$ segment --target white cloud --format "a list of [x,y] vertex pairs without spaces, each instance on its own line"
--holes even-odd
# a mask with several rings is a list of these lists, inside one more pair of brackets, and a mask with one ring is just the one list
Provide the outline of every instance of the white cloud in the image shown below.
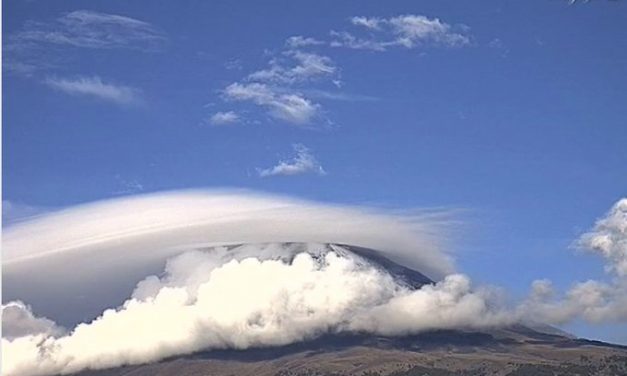
[[593,252],[601,254],[609,263],[608,270],[617,274],[622,277],[627,277],[627,198],[623,198],[616,203],[614,205],[604,218],[599,220],[592,231],[582,236],[579,242],[579,245]]
[[[180,253],[182,249],[193,249],[197,244],[281,242],[326,242],[348,244],[376,249],[436,280],[452,270],[451,261],[438,244],[445,218],[417,212],[393,213],[381,209],[330,205],[244,191],[180,191],[124,197],[77,207],[41,216],[32,221],[18,223],[4,229],[2,242],[3,262],[3,291],[5,299],[21,299],[37,307],[45,306],[54,290],[55,301],[62,302],[65,311],[80,310],[90,304],[102,304],[106,307],[119,302],[109,300],[97,291],[126,278],[130,280],[146,277],[143,271],[152,263]],[[35,281],[30,277],[34,272],[39,275]],[[124,261],[124,273],[118,263]],[[97,299],[89,304],[89,296]]]
[[247,84],[233,83],[225,88],[224,94],[227,99],[242,101],[249,101],[267,109],[269,114],[274,118],[298,125],[308,124],[317,114],[320,106],[297,93],[283,93],[279,92],[274,88],[262,83],[251,83]]
[[79,10],[68,13],[58,18],[53,23],[28,22],[22,30],[16,34],[9,36],[9,41],[12,46],[33,47],[40,44],[53,44],[87,48],[107,48],[154,49],[161,45],[167,38],[149,23],[129,17],[84,10]]
[[[34,316],[22,302],[8,303],[16,309],[8,316],[18,335],[2,339],[3,370],[6,375],[44,375],[143,363],[200,350],[285,345],[327,333],[350,332],[403,335],[436,329],[497,327],[523,321],[561,323],[580,318],[592,322],[627,321],[627,282],[621,269],[622,259],[620,248],[626,239],[623,199],[581,239],[581,244],[601,253],[612,267],[607,269],[617,278],[610,283],[591,281],[578,283],[560,298],[548,280],[535,281],[528,300],[509,310],[489,289],[473,288],[467,275],[450,274],[435,284],[413,288],[343,247],[314,243],[317,238],[333,243],[362,244],[376,249],[381,245],[421,259],[415,270],[432,270],[447,263],[440,253],[431,253],[428,242],[407,233],[416,223],[398,222],[401,218],[361,213],[350,208],[318,207],[297,202],[234,196],[156,195],[92,205],[53,215],[11,228],[4,235],[6,288],[24,288],[16,280],[14,266],[41,263],[47,272],[62,278],[47,279],[46,272],[38,278],[39,284],[62,284],[58,294],[80,295],[101,297],[97,290],[78,294],[86,281],[74,285],[67,270],[116,270],[103,275],[117,279],[122,277],[116,260],[123,254],[125,262],[152,263],[156,254],[176,255],[168,260],[163,273],[143,277],[127,300],[116,309],[106,309],[97,319],[77,325],[68,335],[50,335],[53,322]],[[281,244],[250,244],[233,247],[207,245],[220,241],[224,243],[281,240]],[[65,268],[67,273],[54,273],[55,258],[63,261],[55,267]],[[398,255],[385,250],[380,253],[399,262]],[[100,289],[111,283],[98,276]],[[290,241],[310,242],[295,244]]]
[[297,156],[289,160],[280,161],[276,166],[266,169],[259,170],[259,175],[262,177],[279,176],[289,176],[310,173],[321,175],[327,174],[308,148],[301,144],[292,145]]
[[368,49],[378,51],[383,51],[391,47],[401,46],[409,49],[426,45],[436,45],[454,47],[470,44],[470,39],[466,34],[466,27],[454,27],[436,18],[430,18],[420,15],[413,15],[409,14],[389,18],[369,17],[352,17],[351,24],[367,29],[371,34],[366,37],[359,37],[347,32],[331,32],[332,39],[330,46],[358,49]]
[[287,67],[275,58],[270,62],[270,68],[257,71],[250,74],[247,78],[248,81],[265,82],[272,82],[284,84],[292,84],[305,81],[312,80],[327,76],[331,76],[336,72],[336,68],[330,58],[316,54],[299,51],[288,51],[284,54],[296,61],[296,66]]
[[151,276],[139,283],[134,293],[120,308],[105,310],[101,316],[91,322],[78,325],[69,335],[58,338],[34,335],[2,340],[4,374],[25,376],[63,373],[156,361],[171,356],[207,349],[243,348],[284,345],[315,337],[325,333],[348,332],[366,332],[388,335],[415,333],[432,329],[489,327],[510,322],[494,312],[480,292],[472,292],[467,276],[453,275],[434,285],[426,285],[416,290],[397,282],[392,275],[342,247],[308,243],[301,252],[288,245],[243,245],[233,250],[220,249],[188,252],[171,259],[161,277]]
[[95,97],[104,100],[114,102],[120,104],[131,104],[139,101],[139,90],[131,87],[120,85],[116,85],[103,82],[98,76],[92,77],[81,77],[74,79],[50,78],[46,79],[45,83],[53,88],[72,95],[78,95]]
[[209,123],[213,125],[224,125],[233,124],[239,122],[240,118],[238,114],[232,111],[225,112],[217,112],[212,115],[209,119]]
[[331,31],[330,34],[333,39],[330,43],[330,46],[335,47],[343,47],[353,49],[361,49],[377,51],[386,51],[387,44],[379,41],[368,39],[359,38],[347,32],[343,31]]
[[627,198],[623,198],[614,204],[606,216],[598,220],[591,231],[583,235],[577,242],[579,246],[591,252],[600,254],[606,261],[606,269],[613,277],[612,282],[606,282],[591,280],[577,283],[561,297],[554,289],[550,281],[546,280],[535,281],[532,286],[532,292],[526,302],[519,308],[524,316],[532,317],[552,323],[563,323],[578,319],[583,319],[592,323],[611,322],[627,322]]
[[237,82],[226,87],[223,93],[226,98],[231,100],[248,101],[265,108],[271,117],[294,124],[309,124],[319,113],[320,105],[307,98],[301,90],[295,89],[295,85],[326,78],[333,77],[337,70],[330,58],[321,55],[294,50],[285,51],[282,55],[289,58],[296,63],[290,66],[281,58],[273,58],[269,64],[269,68],[256,71],[248,75],[243,83]]
[[37,71],[48,70],[62,66],[67,65],[67,48],[110,49],[127,49],[145,51],[157,51],[163,48],[167,40],[166,35],[147,22],[124,16],[84,10],[79,10],[65,14],[50,22],[27,21],[19,31],[6,35],[3,45],[3,49],[6,53],[3,63],[3,68],[12,73],[28,76],[34,75]]
[[32,312],[30,307],[19,301],[14,301],[1,305],[2,331],[2,337],[10,340],[16,338],[25,336],[42,334],[56,336],[63,334],[64,329],[58,326],[51,320],[41,317],[35,317]]
[[291,49],[310,46],[321,45],[325,44],[325,42],[310,37],[296,36],[292,36],[287,39],[285,43],[287,47]]
[[351,20],[350,20],[352,24],[365,27],[369,29],[373,29],[376,30],[380,28],[381,21],[382,20],[378,18],[358,17],[352,17]]

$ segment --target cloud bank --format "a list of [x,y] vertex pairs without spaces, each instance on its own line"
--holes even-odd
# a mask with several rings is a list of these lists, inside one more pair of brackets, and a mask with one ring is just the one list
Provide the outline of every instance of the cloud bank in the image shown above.
[[[331,248],[320,244],[307,244],[289,260],[273,259],[272,255],[289,253],[289,244],[258,246],[243,246],[230,251],[219,249],[187,252],[170,260],[162,277],[151,276],[139,283],[132,297],[119,308],[106,310],[101,316],[91,322],[78,325],[70,334],[57,337],[38,334],[3,340],[4,372],[8,375],[38,375],[73,372],[88,368],[96,369],[155,361],[171,356],[207,349],[246,349],[252,347],[284,345],[312,338],[324,333],[347,332],[364,332],[390,335],[413,333],[435,328],[482,327],[508,322],[506,317],[493,314],[482,293],[472,292],[467,277],[452,274],[439,283],[416,290],[398,283],[391,275],[339,246]],[[229,254],[240,255],[236,257],[224,258]]]
[[2,318],[2,337],[11,340],[20,337],[32,335],[49,335],[56,336],[64,333],[64,329],[56,325],[53,321],[43,317],[35,317],[32,312],[30,307],[20,301],[14,301],[1,306]]

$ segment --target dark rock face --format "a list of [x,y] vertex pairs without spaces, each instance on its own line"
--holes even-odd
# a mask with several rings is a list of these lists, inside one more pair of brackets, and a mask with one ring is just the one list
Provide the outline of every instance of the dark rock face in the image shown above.
[[529,375],[574,376],[602,375],[613,376],[627,375],[627,347],[539,332],[523,326],[481,332],[452,330],[442,330],[404,337],[384,337],[365,335],[326,335],[310,341],[281,347],[240,350],[207,351],[165,360],[157,363],[95,371],[81,371],[80,376],[103,376],[124,375],[128,376],[177,375],[199,376],[203,375],[228,376],[232,375],[269,376],[346,376],[351,375],[374,376],[452,376],[456,375],[477,376],[483,375],[522,376]]

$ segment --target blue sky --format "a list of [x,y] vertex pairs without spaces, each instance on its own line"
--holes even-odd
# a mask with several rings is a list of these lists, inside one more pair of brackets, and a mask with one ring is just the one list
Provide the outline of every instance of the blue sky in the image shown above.
[[[12,1],[3,3],[3,200],[18,208],[55,208],[128,194],[195,187],[241,187],[326,201],[400,207],[461,208],[462,225],[455,244],[459,267],[479,282],[501,285],[516,295],[524,293],[535,278],[551,278],[562,289],[581,279],[606,278],[599,258],[574,252],[569,245],[627,191],[627,90],[627,6],[626,2],[510,1],[435,1],[200,2],[50,1]],[[577,323],[568,328],[586,336],[627,342],[625,326],[590,326]]]

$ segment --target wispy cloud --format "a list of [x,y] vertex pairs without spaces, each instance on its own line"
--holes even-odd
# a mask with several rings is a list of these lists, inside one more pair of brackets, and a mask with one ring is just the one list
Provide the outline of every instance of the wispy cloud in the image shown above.
[[92,77],[81,77],[73,79],[53,78],[46,79],[45,83],[51,87],[71,95],[88,96],[115,103],[125,105],[136,103],[139,99],[139,90],[131,87],[103,82],[98,76]]
[[228,111],[226,112],[218,112],[212,115],[208,120],[209,123],[213,125],[225,125],[232,124],[236,123],[240,121],[240,116],[236,113],[232,111]]
[[146,22],[129,17],[83,10],[79,10],[64,15],[50,23],[28,22],[20,32],[9,37],[10,44],[17,45],[31,46],[35,44],[53,44],[87,48],[109,48],[154,49],[166,40],[165,35]]
[[470,38],[467,34],[467,26],[453,26],[442,21],[437,18],[429,18],[425,16],[408,14],[389,18],[369,17],[354,17],[350,19],[353,25],[364,29],[368,32],[368,36],[359,36],[353,33],[332,31],[330,45],[334,47],[343,47],[355,49],[368,49],[378,51],[384,51],[391,47],[404,47],[409,49],[427,45],[454,47],[464,46],[470,44]]
[[68,55],[60,52],[59,48],[118,49],[128,49],[144,51],[155,51],[161,49],[167,40],[166,35],[149,23],[129,17],[85,10],[78,10],[63,15],[49,22],[27,21],[20,31],[6,36],[6,42],[3,47],[7,54],[3,63],[4,68],[9,72],[25,75],[32,75],[38,70],[42,70],[61,64],[56,61]]
[[245,84],[237,83],[233,83],[224,89],[224,95],[227,99],[239,101],[250,101],[267,109],[270,116],[274,118],[298,125],[309,124],[318,112],[319,105],[313,102],[301,95],[295,92],[285,93],[281,92],[270,86],[260,83],[249,83]]
[[144,185],[137,179],[125,179],[119,174],[114,177],[118,186],[118,188],[112,193],[115,195],[123,195],[136,194],[140,192],[144,191]]
[[288,38],[285,43],[288,48],[296,48],[308,46],[322,45],[326,42],[313,38],[309,37],[297,36],[293,36]]
[[332,61],[329,57],[307,52],[303,52],[298,50],[289,50],[283,54],[295,60],[296,64],[292,66],[285,66],[282,61],[275,59],[271,60],[269,68],[257,71],[250,74],[247,78],[248,81],[267,82],[272,82],[290,84],[316,79],[327,76],[331,76],[336,72],[336,68]]
[[259,169],[258,172],[261,177],[280,176],[289,176],[310,173],[321,175],[327,174],[320,164],[308,148],[301,144],[294,144],[293,148],[296,153],[296,156],[288,160],[280,161],[276,166],[266,169]]
[[308,125],[319,119],[328,122],[321,103],[325,100],[346,101],[369,101],[378,99],[371,96],[343,92],[344,81],[341,76],[341,69],[329,55],[333,47],[382,51],[395,47],[411,49],[421,46],[460,47],[471,43],[467,27],[462,25],[453,26],[435,18],[411,14],[387,18],[373,17],[354,17],[349,20],[355,30],[351,32],[343,31],[330,31],[330,38],[321,39],[300,35],[289,37],[278,52],[271,53],[266,67],[255,70],[229,85],[221,91],[223,99],[230,101],[248,102],[260,107],[273,119],[296,125]]

